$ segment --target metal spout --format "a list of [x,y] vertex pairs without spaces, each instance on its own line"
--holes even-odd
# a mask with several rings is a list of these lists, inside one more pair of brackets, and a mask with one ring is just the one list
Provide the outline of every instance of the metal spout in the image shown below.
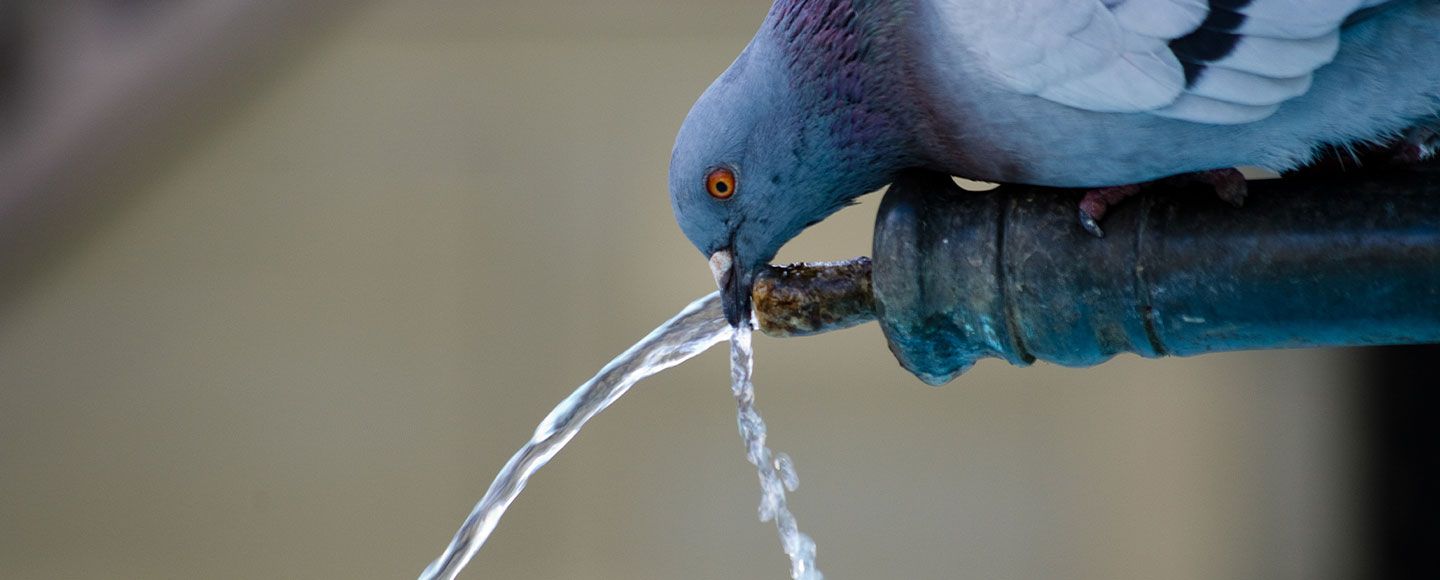
[[807,336],[840,330],[875,320],[874,294],[871,284],[871,260],[866,256],[843,262],[807,263],[768,267],[758,275],[752,291],[754,308],[759,329],[767,335],[778,337],[792,337]]
[[948,176],[919,172],[905,175],[891,186],[876,220],[873,267],[859,261],[770,269],[756,286],[755,307],[763,331],[777,336],[801,336],[852,326],[877,317],[900,364],[929,384],[947,383],[982,358],[995,357],[1023,366],[1038,359],[1068,366],[1092,366],[1125,351],[1148,357],[1254,349],[1440,343],[1440,169],[1420,169],[1398,173],[1253,182],[1246,208],[1232,208],[1201,189],[1150,192],[1115,207],[1105,219],[1106,239],[1094,239],[1075,223],[1079,193],[1038,188],[1007,188],[985,193],[961,191]]

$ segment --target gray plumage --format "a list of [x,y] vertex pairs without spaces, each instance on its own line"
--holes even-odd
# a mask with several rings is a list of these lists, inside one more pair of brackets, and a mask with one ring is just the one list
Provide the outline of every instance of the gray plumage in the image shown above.
[[[921,167],[979,180],[1071,187],[1101,187],[1143,182],[1171,175],[1242,165],[1257,165],[1281,171],[1305,164],[1323,147],[1388,141],[1414,126],[1435,121],[1440,106],[1440,0],[778,0],[750,46],[699,100],[679,133],[671,165],[670,194],[681,228],[706,257],[721,253],[734,264],[724,277],[732,323],[747,315],[751,275],[797,233],[908,168]],[[734,172],[734,190],[723,200],[707,191],[707,178],[717,169]]]

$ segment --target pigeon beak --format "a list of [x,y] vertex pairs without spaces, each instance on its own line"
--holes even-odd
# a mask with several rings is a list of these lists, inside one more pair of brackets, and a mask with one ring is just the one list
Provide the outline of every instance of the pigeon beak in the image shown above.
[[753,282],[753,273],[744,271],[738,264],[731,250],[726,249],[715,252],[709,259],[709,264],[717,285],[721,292],[722,304],[727,321],[733,326],[738,327],[743,323],[748,323],[751,318],[751,289]]

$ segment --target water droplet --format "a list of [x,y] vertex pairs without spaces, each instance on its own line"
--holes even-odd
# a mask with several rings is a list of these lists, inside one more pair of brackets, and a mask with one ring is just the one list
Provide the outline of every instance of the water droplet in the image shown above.
[[795,470],[793,459],[788,454],[780,453],[776,457],[774,463],[776,469],[786,489],[793,492],[798,489],[799,481],[798,475]]

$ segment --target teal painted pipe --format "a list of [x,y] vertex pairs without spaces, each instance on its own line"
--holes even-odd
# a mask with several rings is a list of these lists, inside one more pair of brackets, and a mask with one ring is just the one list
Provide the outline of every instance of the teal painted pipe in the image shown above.
[[[1105,239],[1090,236],[1077,225],[1078,193],[1036,188],[1007,188],[985,193],[962,191],[948,176],[919,172],[905,175],[890,187],[876,221],[873,264],[824,265],[830,276],[796,275],[794,268],[769,272],[756,287],[756,309],[762,329],[772,334],[812,334],[878,317],[892,351],[904,367],[931,385],[948,382],[984,358],[999,358],[1021,366],[1040,360],[1068,366],[1092,366],[1125,351],[1148,357],[1197,355],[1210,352],[1284,348],[1440,343],[1440,170],[1420,169],[1383,174],[1302,177],[1253,182],[1245,208],[1230,207],[1203,189],[1152,191],[1114,207],[1105,218]],[[825,279],[824,287],[805,286],[808,279]]]

